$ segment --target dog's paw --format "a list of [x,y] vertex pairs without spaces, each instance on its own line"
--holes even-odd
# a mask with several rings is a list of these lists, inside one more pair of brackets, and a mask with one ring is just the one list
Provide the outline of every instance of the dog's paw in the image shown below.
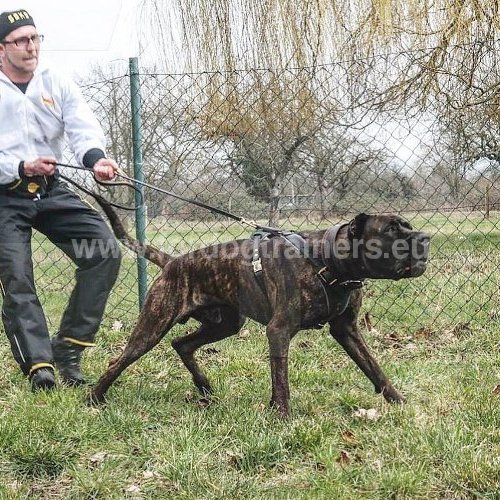
[[88,406],[97,406],[105,404],[106,402],[105,396],[96,392],[92,390],[88,392],[86,396],[85,401]]
[[281,419],[288,419],[291,415],[290,410],[288,404],[284,403],[280,403],[272,399],[269,403],[269,407],[276,412],[276,415]]
[[210,385],[206,385],[204,386],[198,388],[198,389],[201,395],[205,398],[209,398],[215,393]]
[[381,391],[386,401],[392,404],[402,404],[406,402],[406,400],[402,394],[393,387],[391,386],[387,386],[389,387],[386,387]]

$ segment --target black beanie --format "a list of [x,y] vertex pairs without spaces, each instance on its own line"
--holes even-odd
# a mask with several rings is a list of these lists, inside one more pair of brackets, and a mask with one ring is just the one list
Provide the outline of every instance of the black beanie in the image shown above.
[[3,41],[7,35],[16,29],[23,26],[35,26],[33,19],[26,10],[21,10],[16,11],[4,12],[0,14],[0,41]]

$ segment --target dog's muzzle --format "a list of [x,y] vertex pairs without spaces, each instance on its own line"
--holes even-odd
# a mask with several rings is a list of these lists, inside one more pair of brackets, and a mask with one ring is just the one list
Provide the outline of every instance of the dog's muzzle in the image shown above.
[[417,277],[422,275],[426,269],[429,255],[430,241],[430,236],[425,233],[415,233],[417,234],[412,234],[408,240],[409,246],[409,251],[407,259],[405,259],[405,264],[402,270],[402,277]]

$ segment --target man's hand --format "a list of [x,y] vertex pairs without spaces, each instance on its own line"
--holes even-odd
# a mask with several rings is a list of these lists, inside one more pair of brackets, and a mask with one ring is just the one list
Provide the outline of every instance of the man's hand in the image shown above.
[[119,168],[117,164],[114,160],[106,158],[102,158],[96,162],[93,168],[94,175],[97,181],[104,182],[112,180],[115,178]]
[[38,158],[33,161],[24,161],[24,175],[29,177],[37,175],[49,176],[53,175],[56,169],[56,158],[47,156],[43,156]]

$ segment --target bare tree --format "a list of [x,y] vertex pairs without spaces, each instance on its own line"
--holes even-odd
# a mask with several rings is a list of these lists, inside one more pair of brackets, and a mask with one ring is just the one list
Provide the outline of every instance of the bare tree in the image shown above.
[[224,143],[227,161],[233,173],[241,179],[248,193],[269,206],[269,224],[276,225],[279,220],[279,204],[285,181],[297,168],[295,159],[302,145],[313,137],[319,129],[326,108],[320,104],[304,81],[300,72],[291,74],[259,71],[245,73],[246,78],[238,80],[237,74],[223,76],[220,83],[211,87],[214,91],[208,97],[197,116],[196,120],[206,138],[215,142]]
[[[166,83],[164,79],[146,72],[141,83],[142,107],[142,147],[145,181],[166,189],[171,189],[183,181],[185,175],[184,168],[189,159],[194,142],[193,138],[198,132],[191,115],[187,112],[189,104],[178,97]],[[96,67],[86,79],[96,83],[83,85],[84,91],[89,97],[108,139],[109,153],[129,176],[133,176],[132,125],[130,86],[128,75],[113,75],[102,68]],[[169,200],[151,190],[146,190],[145,195],[151,217],[160,214],[163,207]],[[133,204],[133,191],[121,189],[107,189],[109,195],[116,201]]]

